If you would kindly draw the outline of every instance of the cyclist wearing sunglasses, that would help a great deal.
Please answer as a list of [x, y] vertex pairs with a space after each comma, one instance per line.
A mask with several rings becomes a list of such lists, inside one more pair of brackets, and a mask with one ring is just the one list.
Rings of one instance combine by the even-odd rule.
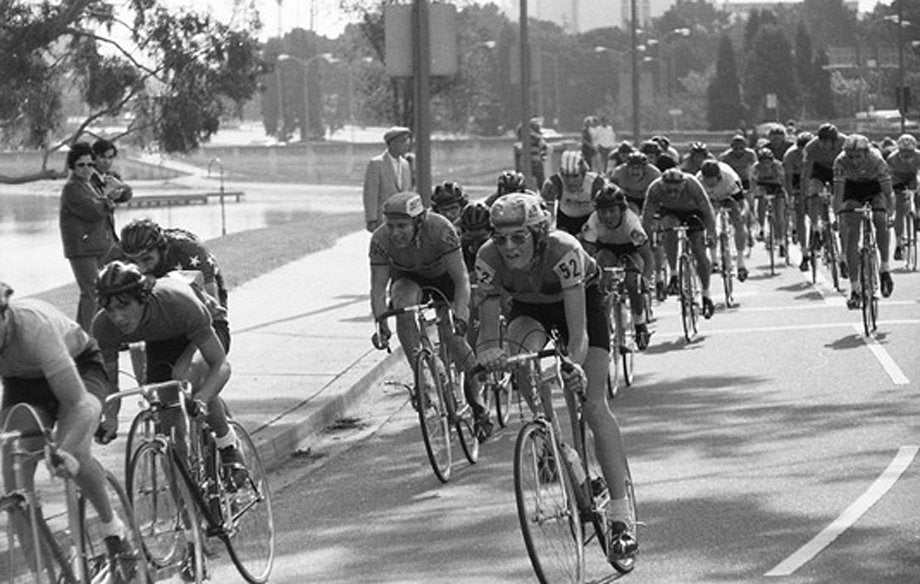
[[[369, 253], [371, 278], [370, 302], [374, 317], [387, 311], [388, 303], [395, 308], [415, 305], [431, 298], [450, 302], [454, 310], [456, 330], [449, 330], [448, 319], [442, 317], [439, 330], [442, 341], [447, 345], [458, 370], [466, 370], [465, 391], [467, 400], [474, 412], [477, 437], [482, 442], [491, 434], [492, 425], [481, 396], [481, 385], [471, 370], [477, 363], [465, 336], [470, 317], [470, 278], [463, 260], [459, 235], [451, 222], [444, 216], [426, 211], [417, 193], [407, 191], [394, 194], [383, 205], [384, 222], [372, 234]], [[411, 369], [419, 343], [419, 333], [412, 313], [396, 316], [396, 332]], [[375, 346], [385, 345], [391, 335], [388, 323], [384, 320], [379, 323], [380, 338], [375, 340]]]
[[[867, 137], [857, 134], [850, 134], [844, 142], [843, 150], [834, 161], [834, 189], [833, 208], [839, 219], [841, 227], [841, 248], [849, 266], [859, 266], [860, 217], [853, 211], [869, 202], [873, 210], [872, 219], [876, 232], [876, 241], [879, 253], [879, 281], [881, 294], [887, 298], [894, 291], [889, 265], [889, 242], [888, 216], [894, 212], [894, 202], [890, 170], [879, 150], [871, 146]], [[860, 305], [859, 284], [859, 269], [852, 269], [849, 274], [851, 285], [851, 294], [847, 304], [850, 309], [858, 309]]]
[[542, 196], [555, 222], [557, 228], [576, 236], [593, 210], [592, 203], [593, 195], [605, 185], [605, 178], [598, 173], [589, 170], [581, 151], [567, 150], [562, 153], [560, 169], [546, 180], [542, 189]]
[[[548, 340], [550, 330], [556, 329], [567, 346], [570, 356], [579, 366], [565, 377], [565, 390], [584, 395], [583, 410], [585, 419], [594, 436], [596, 454], [612, 497], [608, 510], [608, 520], [617, 533], [624, 533], [628, 511], [625, 489], [625, 455], [617, 422], [606, 401], [606, 384], [610, 359], [610, 346], [608, 318], [599, 284], [597, 264], [573, 235], [560, 230], [551, 230], [549, 214], [540, 198], [533, 193], [524, 192], [506, 195], [498, 199], [489, 210], [494, 233], [479, 251], [476, 264], [477, 278], [484, 298], [480, 307], [481, 321], [479, 362], [487, 369], [500, 369], [507, 357], [506, 349], [529, 352], [542, 349]], [[511, 306], [503, 345], [499, 344], [500, 335], [498, 326], [502, 291], [511, 296]], [[613, 546], [635, 553], [635, 540], [623, 546]]]

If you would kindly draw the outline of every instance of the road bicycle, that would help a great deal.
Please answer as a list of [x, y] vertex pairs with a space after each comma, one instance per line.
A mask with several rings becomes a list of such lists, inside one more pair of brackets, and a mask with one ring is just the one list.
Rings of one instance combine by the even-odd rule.
[[634, 317], [626, 285], [627, 270], [622, 261], [618, 266], [602, 266], [602, 280], [604, 284], [605, 300], [609, 314], [611, 349], [612, 372], [608, 378], [608, 397], [614, 398], [618, 390], [620, 376], [627, 387], [631, 386], [634, 378], [634, 358], [637, 351]]
[[730, 308], [734, 305], [733, 290], [733, 264], [732, 260], [734, 231], [730, 216], [730, 210], [726, 207], [722, 206], [719, 210], [719, 220], [718, 255], [720, 262], [720, 270], [722, 278], [723, 288], [726, 308]]
[[809, 201], [820, 206], [812, 215], [817, 217], [817, 221], [811, 223], [809, 238], [809, 256], [812, 274], [812, 282], [817, 283], [817, 261], [820, 257], [831, 277], [832, 284], [836, 290], [840, 290], [840, 280], [839, 265], [840, 251], [833, 223], [830, 219], [829, 202], [829, 193], [825, 190], [814, 196]]
[[781, 245], [784, 252], [785, 262], [788, 265], [790, 261], [789, 256], [789, 251], [788, 230], [784, 230], [783, 240], [779, 241], [777, 235], [777, 222], [786, 220], [785, 219], [776, 217], [774, 202], [775, 197], [783, 197], [782, 191], [781, 187], [771, 186], [764, 186], [767, 191], [762, 196], [764, 203], [764, 210], [763, 233], [765, 245], [769, 258], [771, 275], [776, 275], [776, 248], [777, 244]]
[[[652, 229], [650, 235], [650, 245], [656, 266], [654, 271], [655, 289], [655, 297], [658, 302], [664, 302], [667, 298], [667, 282], [669, 281], [668, 264], [663, 257], [663, 249], [661, 245], [661, 230], [657, 229]], [[648, 323], [652, 315], [651, 302], [646, 302], [647, 318]], [[651, 300], [651, 292], [647, 290], [648, 299]], [[656, 220], [659, 219], [659, 215], [655, 215]]]
[[225, 468], [222, 464], [214, 435], [206, 420], [205, 404], [192, 398], [190, 385], [183, 381], [169, 381], [143, 385], [111, 394], [106, 401], [119, 400], [136, 395], [141, 397], [144, 409], [137, 415], [131, 427], [138, 430], [134, 437], [136, 448], [125, 452], [130, 459], [127, 478], [127, 492], [134, 507], [147, 558], [158, 574], [179, 570], [185, 580], [200, 582], [208, 578], [205, 556], [217, 553], [210, 540], [215, 539], [223, 542], [237, 570], [246, 581], [255, 584], [267, 582], [273, 566], [275, 535], [270, 490], [265, 469], [251, 437], [242, 425], [231, 418], [228, 423], [236, 435], [245, 470]]
[[[530, 393], [536, 416], [521, 428], [516, 440], [514, 454], [514, 477], [516, 508], [527, 552], [539, 581], [544, 584], [567, 582], [582, 583], [585, 578], [585, 547], [596, 540], [605, 556], [614, 536], [608, 526], [606, 508], [610, 501], [609, 490], [596, 465], [589, 463], [585, 422], [581, 414], [581, 398], [566, 392], [565, 397], [573, 429], [573, 446], [563, 441], [561, 428], [554, 411], [552, 397], [553, 389], [562, 386], [561, 369], [571, 370], [574, 365], [563, 354], [558, 344], [553, 342], [553, 347], [536, 352], [513, 355], [506, 360], [505, 370], [524, 366], [528, 373], [515, 378], [527, 378], [529, 382], [518, 387], [519, 391]], [[638, 541], [638, 518], [634, 486], [627, 465], [625, 490], [629, 504], [628, 533]], [[616, 571], [626, 574], [635, 568], [635, 554], [610, 562]], [[543, 359], [554, 359], [553, 366], [542, 372], [538, 363]]]
[[[412, 314], [419, 331], [419, 346], [412, 356], [414, 381], [411, 398], [418, 413], [422, 437], [430, 464], [436, 477], [444, 484], [450, 479], [453, 464], [452, 445], [452, 428], [456, 433], [463, 452], [470, 464], [475, 464], [479, 455], [479, 443], [476, 436], [472, 410], [464, 396], [464, 373], [457, 368], [451, 358], [447, 344], [441, 341], [440, 328], [443, 324], [452, 333], [455, 329], [453, 313], [446, 301], [433, 299], [423, 303], [388, 310], [376, 317], [378, 324], [387, 318], [404, 314]], [[374, 344], [379, 348], [389, 348], [379, 331], [374, 335]]]
[[[510, 419], [513, 393], [512, 376], [511, 372], [489, 371], [482, 376], [482, 392], [483, 400], [487, 410], [491, 410], [493, 403], [496, 411], [496, 418], [502, 428], [506, 427]], [[504, 316], [499, 315], [499, 346], [503, 346], [506, 327], [506, 321]]]
[[698, 332], [698, 321], [701, 309], [701, 287], [695, 258], [691, 252], [688, 233], [689, 225], [683, 224], [673, 228], [677, 235], [678, 243], [677, 260], [679, 295], [682, 325], [686, 341], [690, 342]]
[[906, 268], [911, 271], [916, 271], [918, 263], [918, 233], [916, 192], [911, 190], [905, 190], [903, 194], [907, 197], [908, 205], [908, 209], [905, 215], [904, 238], [902, 243], [904, 251], [904, 258]]
[[5, 425], [0, 433], [0, 446], [12, 464], [14, 485], [6, 485], [0, 497], [0, 520], [4, 521], [5, 538], [0, 547], [0, 581], [8, 583], [30, 582], [55, 584], [134, 583], [152, 582], [144, 556], [140, 537], [129, 501], [121, 485], [111, 472], [104, 469], [104, 491], [110, 502], [112, 511], [124, 526], [122, 541], [124, 548], [114, 556], [107, 548], [101, 528], [102, 522], [93, 506], [69, 476], [62, 477], [63, 491], [52, 488], [56, 480], [39, 495], [26, 469], [34, 473], [37, 462], [50, 458], [58, 467], [60, 460], [50, 429], [46, 428], [39, 413], [29, 404], [16, 404], [10, 408]]
[[877, 328], [879, 279], [877, 250], [873, 220], [873, 211], [870, 202], [854, 210], [860, 217], [860, 226], [861, 232], [859, 254], [859, 283], [860, 305], [865, 336], [870, 336]]

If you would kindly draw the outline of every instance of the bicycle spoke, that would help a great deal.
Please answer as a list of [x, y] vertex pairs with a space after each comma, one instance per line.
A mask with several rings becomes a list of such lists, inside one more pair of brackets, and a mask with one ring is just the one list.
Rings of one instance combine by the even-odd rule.
[[435, 474], [441, 482], [447, 482], [450, 476], [452, 463], [450, 424], [443, 398], [443, 385], [435, 364], [436, 358], [428, 352], [423, 352], [416, 361], [415, 384], [419, 405], [418, 413], [423, 440], [430, 463]]

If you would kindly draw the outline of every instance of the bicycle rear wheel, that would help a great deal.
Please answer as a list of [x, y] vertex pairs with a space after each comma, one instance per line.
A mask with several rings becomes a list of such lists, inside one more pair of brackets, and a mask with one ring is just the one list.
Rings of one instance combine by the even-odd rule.
[[580, 583], [584, 581], [584, 543], [582, 527], [571, 483], [562, 461], [556, 458], [558, 450], [552, 442], [550, 434], [542, 423], [532, 422], [524, 426], [519, 434], [515, 445], [514, 474], [516, 505], [522, 533], [530, 561], [541, 584], [552, 584], [573, 582]]
[[825, 229], [823, 242], [825, 253], [825, 263], [831, 275], [831, 279], [835, 290], [840, 290], [840, 279], [838, 258], [839, 256], [836, 238], [833, 230], [828, 225]]
[[238, 447], [246, 468], [247, 480], [241, 487], [234, 485], [230, 476], [222, 476], [220, 483], [221, 506], [224, 517], [229, 518], [228, 533], [224, 540], [233, 562], [242, 576], [251, 584], [262, 584], [267, 581], [272, 570], [275, 550], [275, 534], [270, 490], [266, 473], [258, 452], [248, 432], [236, 421], [230, 419], [229, 423], [238, 438]]
[[204, 578], [203, 536], [196, 514], [195, 504], [184, 480], [172, 465], [167, 448], [163, 443], [156, 441], [142, 444], [134, 454], [127, 481], [127, 494], [133, 506], [136, 523], [148, 558], [157, 570], [177, 565], [187, 559], [189, 566], [188, 574], [194, 582], [201, 582]]
[[681, 314], [684, 336], [687, 342], [690, 342], [696, 333], [696, 320], [694, 302], [695, 302], [694, 291], [693, 273], [689, 258], [686, 256], [681, 256], [678, 260], [678, 275], [680, 286], [680, 292]]
[[876, 295], [876, 286], [875, 267], [874, 256], [875, 250], [862, 249], [860, 253], [860, 272], [859, 276], [861, 299], [861, 309], [865, 335], [870, 336], [876, 329], [878, 305], [878, 299]]
[[721, 263], [722, 263], [721, 269], [726, 308], [730, 308], [734, 305], [733, 292], [733, 279], [732, 268], [731, 247], [728, 234], [723, 232], [719, 237], [719, 246]]
[[776, 251], [775, 230], [774, 220], [771, 211], [765, 214], [764, 223], [764, 238], [765, 246], [768, 252], [770, 269], [771, 275], [775, 275], [775, 255]]
[[917, 253], [918, 253], [917, 230], [916, 218], [913, 212], [909, 212], [906, 216], [905, 221], [905, 257], [907, 270], [916, 271], [918, 262]]
[[444, 388], [436, 363], [439, 359], [428, 350], [423, 350], [418, 355], [415, 368], [415, 389], [418, 400], [418, 412], [422, 437], [430, 464], [437, 478], [444, 483], [448, 481], [451, 473], [452, 461], [450, 427], [444, 397]]
[[453, 411], [454, 426], [464, 455], [471, 464], [475, 464], [478, 460], [480, 449], [480, 444], [477, 438], [474, 427], [472, 408], [467, 404], [464, 389], [465, 375], [456, 371], [455, 365], [450, 364], [451, 371], [448, 380], [448, 393], [447, 397], [451, 402], [449, 411]]
[[123, 540], [124, 546], [123, 555], [113, 560], [109, 557], [101, 527], [102, 522], [95, 509], [82, 494], [78, 500], [78, 512], [83, 531], [80, 542], [84, 569], [88, 582], [128, 582], [142, 584], [153, 580], [149, 574], [146, 554], [143, 547], [142, 538], [136, 524], [132, 508], [125, 491], [111, 472], [105, 471], [105, 483], [106, 493], [114, 514], [124, 526], [125, 530]]
[[816, 284], [817, 280], [817, 261], [820, 251], [819, 232], [813, 228], [809, 233], [807, 257], [809, 258], [810, 264], [812, 284]]
[[627, 299], [626, 301], [619, 303], [621, 329], [619, 348], [620, 355], [619, 358], [622, 364], [623, 375], [623, 379], [626, 386], [631, 386], [634, 378], [634, 360], [636, 349], [635, 332], [635, 328], [632, 310], [631, 306]]
[[511, 374], [506, 372], [502, 373], [498, 372], [492, 372], [489, 376], [488, 388], [484, 392], [493, 395], [495, 402], [496, 417], [501, 427], [506, 427], [510, 419], [512, 400], [512, 395]]

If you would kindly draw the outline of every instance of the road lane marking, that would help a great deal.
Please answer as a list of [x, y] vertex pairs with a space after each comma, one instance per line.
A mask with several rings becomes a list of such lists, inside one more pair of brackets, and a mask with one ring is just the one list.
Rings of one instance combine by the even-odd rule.
[[873, 336], [866, 336], [862, 335], [863, 329], [861, 325], [853, 325], [855, 329], [869, 349], [879, 362], [894, 384], [899, 385], [907, 385], [909, 381], [890, 355]]
[[827, 547], [840, 535], [851, 526], [877, 502], [895, 483], [907, 468], [920, 450], [920, 446], [908, 445], [900, 448], [895, 458], [864, 494], [852, 504], [832, 523], [803, 546], [771, 570], [763, 575], [767, 577], [789, 576]]

